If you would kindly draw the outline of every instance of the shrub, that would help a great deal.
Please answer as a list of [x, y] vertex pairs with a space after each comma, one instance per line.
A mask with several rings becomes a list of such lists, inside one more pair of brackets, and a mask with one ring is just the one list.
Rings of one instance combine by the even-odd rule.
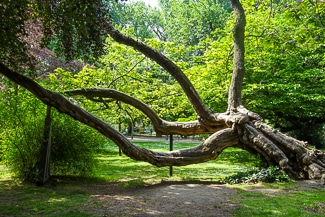
[[[46, 111], [46, 106], [22, 88], [16, 87], [0, 93], [1, 100], [0, 105], [0, 157], [1, 163], [6, 164], [17, 177], [27, 181], [36, 181], [38, 174], [39, 155], [43, 137], [44, 122]], [[89, 175], [95, 166], [94, 152], [104, 144], [104, 137], [100, 135], [96, 131], [85, 126], [65, 115], [59, 113], [52, 108], [52, 138], [51, 161], [51, 174], [58, 175]]]
[[284, 182], [289, 180], [289, 179], [288, 175], [284, 174], [277, 166], [269, 166], [271, 167], [261, 169], [260, 171], [253, 171], [241, 172], [234, 175], [226, 178], [224, 181], [227, 183], [232, 184], [247, 183], [268, 182], [268, 183], [275, 182]]
[[94, 155], [103, 145], [105, 143], [104, 138], [96, 131], [92, 129], [87, 126], [80, 123], [65, 115], [61, 115], [56, 111], [52, 123], [52, 141], [51, 168], [52, 174], [59, 175], [73, 175], [86, 176], [91, 174], [96, 165], [96, 159]]
[[25, 91], [25, 90], [18, 87], [8, 88], [8, 90], [1, 93], [0, 114], [1, 132], [1, 142], [0, 153], [2, 154], [1, 161], [9, 166], [12, 172], [18, 177], [27, 180], [34, 180], [38, 172], [37, 168], [37, 163], [39, 155], [39, 151], [42, 140], [44, 115], [45, 106]]

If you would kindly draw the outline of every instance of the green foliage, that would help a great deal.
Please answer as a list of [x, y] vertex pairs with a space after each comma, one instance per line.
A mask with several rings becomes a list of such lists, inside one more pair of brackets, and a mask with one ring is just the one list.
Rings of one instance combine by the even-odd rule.
[[0, 18], [1, 22], [0, 35], [1, 40], [0, 43], [0, 62], [8, 65], [14, 68], [17, 64], [17, 60], [25, 64], [27, 59], [26, 52], [26, 48], [24, 44], [19, 36], [25, 36], [26, 33], [23, 27], [29, 16], [27, 11], [29, 0], [14, 1], [10, 0], [2, 0], [0, 6]]
[[95, 158], [95, 154], [98, 150], [104, 143], [104, 137], [94, 130], [70, 118], [70, 117], [61, 115], [57, 112], [53, 112], [52, 133], [52, 142], [51, 165], [51, 171], [53, 175], [68, 175], [87, 176], [91, 175], [98, 162]]
[[[9, 66], [17, 69], [17, 65], [21, 64], [20, 69], [27, 65], [28, 61], [28, 57], [32, 52], [29, 51], [35, 46], [35, 42], [39, 44], [41, 38], [43, 46], [50, 47], [62, 57], [68, 59], [81, 58], [90, 61], [101, 53], [107, 33], [103, 27], [103, 20], [109, 13], [109, 9], [104, 5], [102, 0], [84, 0], [76, 1], [72, 0], [52, 1], [34, 0], [36, 1], [24, 0], [19, 1], [3, 0], [0, 5], [0, 18], [1, 22], [0, 35], [1, 40], [0, 45], [0, 61]], [[41, 32], [36, 32], [34, 28], [36, 23], [39, 25]], [[44, 36], [39, 39], [37, 34]]]
[[4, 93], [1, 94], [2, 99], [0, 105], [1, 134], [2, 140], [0, 148], [2, 156], [1, 160], [9, 166], [14, 174], [20, 178], [28, 180], [34, 180], [38, 172], [37, 164], [39, 157], [39, 150], [42, 143], [43, 127], [45, 106], [40, 104], [34, 97], [25, 90], [16, 86], [13, 86]]
[[283, 131], [288, 132], [296, 136], [300, 139], [307, 140], [317, 147], [321, 148], [321, 140], [319, 139], [321, 131], [317, 130], [321, 128], [325, 121], [323, 117], [325, 102], [323, 81], [325, 81], [324, 64], [324, 45], [325, 41], [322, 24], [325, 18], [324, 10], [325, 4], [314, 4], [305, 0], [302, 4], [293, 2], [284, 6], [284, 3], [272, 4], [271, 8], [267, 3], [262, 3], [257, 6], [246, 4], [247, 13], [246, 62], [246, 69], [245, 86], [243, 92], [243, 97], [246, 107], [258, 113], [276, 127]]
[[[106, 54], [101, 57], [96, 68], [85, 67], [81, 72], [74, 74], [61, 69], [57, 69], [55, 74], [49, 75], [50, 81], [48, 88], [59, 92], [70, 89], [83, 88], [106, 88], [108, 87], [125, 93], [142, 101], [147, 104], [156, 111], [159, 116], [168, 120], [193, 120], [194, 112], [185, 95], [172, 77], [158, 66], [133, 49], [107, 39]], [[120, 102], [113, 100], [102, 103], [98, 102], [94, 103], [80, 97], [74, 98], [85, 108], [97, 115], [111, 124], [124, 123], [122, 127], [124, 129], [127, 123], [132, 119], [143, 123], [147, 126], [150, 122], [145, 116], [138, 111]], [[148, 44], [172, 57], [179, 58], [179, 64], [188, 67], [186, 62], [182, 61], [182, 55], [191, 49], [184, 46], [177, 47], [172, 43], [159, 43], [156, 39], [147, 40]], [[118, 112], [119, 116], [115, 115]]]
[[67, 59], [80, 58], [92, 60], [93, 55], [97, 56], [101, 53], [103, 45], [103, 40], [106, 35], [105, 28], [101, 25], [105, 16], [108, 14], [108, 8], [105, 7], [102, 0], [85, 0], [77, 1], [65, 0], [57, 2], [53, 1], [48, 2], [46, 1], [36, 0], [31, 6], [34, 12], [34, 16], [42, 21], [44, 34], [43, 43], [46, 47], [52, 43], [52, 49], [56, 50], [56, 52]]
[[209, 37], [216, 39], [220, 36], [212, 34], [217, 28], [223, 28], [226, 21], [229, 17], [229, 13], [227, 10], [227, 5], [222, 4], [218, 3], [221, 1], [209, 0], [198, 0], [194, 1], [182, 0], [167, 0], [169, 1], [163, 0], [165, 1], [160, 1], [161, 11], [164, 23], [163, 22], [164, 36], [165, 40], [174, 42], [178, 44], [182, 44], [187, 46], [192, 45], [197, 45], [201, 41]]
[[133, 1], [125, 4], [113, 4], [110, 2], [106, 3], [110, 9], [110, 15], [112, 22], [122, 29], [132, 29], [132, 35], [137, 38], [141, 40], [145, 40], [145, 39], [158, 37], [161, 40], [163, 40], [164, 32], [162, 27], [163, 23], [163, 18], [160, 14], [160, 12], [157, 8], [153, 8], [149, 6], [147, 6], [144, 2], [140, 1]]
[[[38, 167], [40, 150], [43, 140], [44, 118], [45, 120], [46, 107], [30, 93], [19, 87], [8, 84], [5, 91], [1, 92], [0, 113], [0, 133], [1, 137], [0, 156], [1, 162], [9, 166], [12, 172], [19, 178], [30, 181], [36, 181], [38, 174]], [[52, 174], [70, 174], [85, 175], [91, 173], [95, 165], [94, 154], [98, 148], [103, 144], [104, 139], [92, 130], [68, 117], [62, 115], [53, 111], [52, 116], [53, 121], [52, 126], [52, 151], [51, 155], [52, 159]]]
[[[224, 69], [227, 64], [231, 65], [227, 57], [230, 50], [229, 45], [231, 42], [223, 40], [222, 47], [215, 49], [210, 46], [219, 42], [226, 35], [231, 35], [225, 32], [231, 29], [226, 27], [229, 23], [227, 22], [230, 17], [228, 1], [160, 1], [160, 10], [156, 10], [146, 7], [141, 3], [120, 5], [124, 19], [118, 18], [117, 23], [123, 22], [127, 24], [127, 29], [134, 28], [132, 35], [142, 38], [137, 31], [142, 27], [135, 24], [145, 23], [144, 26], [155, 33], [160, 41], [150, 40], [146, 40], [147, 43], [157, 49], [176, 63], [185, 73], [190, 79], [208, 107], [214, 110], [223, 112], [227, 106], [227, 96], [230, 74]], [[160, 82], [162, 87], [154, 91], [147, 92], [141, 89], [141, 93], [150, 97], [151, 106], [158, 112], [160, 116], [168, 120], [175, 120], [182, 121], [193, 120], [196, 116], [184, 95], [177, 98], [183, 93], [170, 77], [160, 68], [146, 61], [146, 68], [150, 68], [151, 76], [155, 78], [164, 78], [164, 82]], [[140, 6], [144, 8], [139, 13], [132, 13]], [[164, 90], [171, 90], [171, 94], [163, 93]], [[147, 80], [152, 81], [152, 79], [147, 77]], [[151, 88], [155, 83], [150, 83]], [[126, 25], [118, 25], [122, 28]], [[145, 34], [148, 30], [143, 30]], [[124, 59], [127, 62], [132, 61]], [[168, 87], [166, 83], [170, 84]]]
[[209, 108], [217, 112], [224, 112], [227, 108], [228, 88], [230, 83], [231, 73], [229, 73], [232, 69], [230, 53], [233, 49], [228, 45], [231, 44], [231, 37], [229, 33], [225, 30], [218, 29], [214, 32], [219, 35], [221, 38], [218, 40], [207, 39], [201, 42], [199, 46], [204, 51], [204, 55], [198, 56], [193, 57], [194, 61], [194, 65], [185, 70], [185, 72], [189, 77], [200, 94], [200, 95]]
[[240, 172], [234, 175], [225, 178], [225, 182], [231, 184], [247, 183], [268, 182], [268, 183], [275, 182], [284, 182], [289, 180], [289, 178], [287, 175], [280, 171], [279, 167], [275, 166], [269, 166], [271, 167], [261, 169], [260, 171], [256, 171], [256, 170], [244, 172]]

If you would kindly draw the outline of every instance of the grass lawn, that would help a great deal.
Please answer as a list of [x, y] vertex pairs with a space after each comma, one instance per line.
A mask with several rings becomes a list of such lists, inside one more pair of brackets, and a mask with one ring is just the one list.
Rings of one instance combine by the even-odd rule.
[[276, 216], [281, 217], [296, 217], [301, 216], [306, 217], [321, 216], [325, 216], [325, 188], [321, 189], [308, 189], [300, 190], [296, 188], [294, 182], [285, 183], [263, 184], [264, 187], [270, 188], [277, 193], [257, 192], [253, 192], [247, 189], [255, 188], [251, 186], [247, 187], [241, 186], [238, 190], [239, 197], [235, 199], [240, 201], [241, 207], [234, 212], [233, 215], [238, 217], [251, 216], [255, 216], [272, 217]]
[[[129, 180], [133, 182], [139, 181], [140, 182], [146, 182], [161, 181], [162, 179], [175, 180], [197, 180], [220, 181], [226, 177], [236, 173], [254, 169], [260, 162], [258, 158], [249, 154], [250, 153], [234, 148], [228, 148], [215, 160], [199, 164], [190, 165], [181, 167], [173, 167], [173, 176], [170, 178], [170, 168], [168, 167], [158, 168], [148, 163], [133, 160], [124, 155], [120, 156], [118, 154], [118, 149], [116, 145], [109, 143], [107, 143], [105, 147], [98, 156], [99, 162], [95, 173], [95, 177], [108, 181], [125, 181]], [[138, 142], [134, 144], [153, 150], [160, 151], [165, 151], [169, 149], [169, 142]], [[196, 144], [186, 143], [180, 143], [174, 142], [174, 150], [190, 147]]]
[[[102, 216], [92, 212], [92, 207], [102, 206], [99, 202], [91, 199], [90, 193], [85, 187], [93, 184], [107, 182], [116, 182], [125, 187], [146, 183], [166, 181], [181, 181], [185, 180], [198, 181], [219, 181], [233, 174], [254, 169], [259, 163], [259, 159], [239, 149], [231, 148], [227, 149], [215, 160], [205, 163], [180, 167], [173, 167], [173, 176], [169, 177], [169, 167], [163, 168], [157, 168], [147, 163], [134, 161], [124, 155], [119, 156], [117, 147], [111, 143], [107, 143], [104, 149], [99, 152], [97, 156], [99, 161], [95, 171], [93, 177], [84, 178], [80, 177], [60, 177], [60, 181], [54, 182], [42, 187], [38, 187], [31, 184], [22, 183], [12, 178], [12, 174], [4, 165], [0, 165], [0, 216], [64, 216], [68, 217], [81, 216]], [[230, 187], [237, 188], [238, 196], [232, 202], [240, 203], [241, 207], [235, 210], [233, 215], [238, 217], [245, 216], [325, 216], [325, 191], [312, 189], [308, 190], [300, 190], [296, 188], [294, 182], [287, 183], [262, 184], [254, 185], [234, 185]], [[139, 142], [138, 145], [148, 148], [161, 151], [169, 150], [169, 142]], [[249, 190], [262, 186], [263, 188], [273, 189], [279, 193], [269, 195], [263, 192], [258, 192]], [[174, 150], [194, 145], [174, 142]]]

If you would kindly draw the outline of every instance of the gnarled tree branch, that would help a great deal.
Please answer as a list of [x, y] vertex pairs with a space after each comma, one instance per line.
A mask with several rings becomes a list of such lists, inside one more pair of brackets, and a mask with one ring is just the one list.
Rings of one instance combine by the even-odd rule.
[[219, 115], [219, 125], [209, 126], [196, 120], [197, 121], [183, 122], [170, 122], [162, 119], [158, 116], [154, 110], [147, 105], [141, 101], [124, 93], [112, 89], [104, 88], [95, 88], [93, 89], [82, 89], [70, 90], [64, 91], [71, 96], [77, 95], [81, 95], [91, 100], [94, 100], [94, 98], [98, 98], [102, 99], [105, 98], [109, 98], [121, 101], [134, 107], [138, 109], [146, 115], [151, 121], [153, 125], [156, 132], [161, 135], [166, 134], [177, 134], [186, 136], [191, 135], [207, 134], [211, 134], [216, 132], [226, 127], [225, 122], [227, 117]]

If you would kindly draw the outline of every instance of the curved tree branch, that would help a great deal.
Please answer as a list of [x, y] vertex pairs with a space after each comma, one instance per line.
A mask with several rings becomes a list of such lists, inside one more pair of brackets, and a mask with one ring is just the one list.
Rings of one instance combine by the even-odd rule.
[[94, 100], [94, 98], [98, 98], [102, 99], [105, 98], [109, 98], [121, 101], [134, 107], [138, 109], [146, 115], [151, 121], [154, 127], [155, 131], [159, 134], [177, 134], [186, 136], [191, 135], [207, 134], [211, 134], [216, 132], [226, 127], [225, 122], [226, 121], [225, 116], [219, 120], [219, 125], [212, 126], [208, 126], [203, 124], [198, 121], [182, 122], [169, 122], [160, 118], [153, 109], [141, 101], [124, 93], [112, 89], [104, 88], [96, 88], [92, 89], [84, 89], [68, 90], [64, 92], [71, 96], [77, 95], [81, 95], [91, 100]]
[[140, 41], [134, 39], [123, 34], [113, 27], [110, 23], [103, 19], [103, 24], [111, 37], [116, 41], [123, 44], [130, 46], [144, 54], [146, 56], [154, 61], [162, 67], [173, 76], [183, 89], [191, 103], [198, 117], [198, 120], [210, 125], [214, 124], [212, 116], [213, 114], [204, 104], [196, 91], [194, 87], [187, 77], [177, 65], [176, 65], [165, 56], [161, 53]]

